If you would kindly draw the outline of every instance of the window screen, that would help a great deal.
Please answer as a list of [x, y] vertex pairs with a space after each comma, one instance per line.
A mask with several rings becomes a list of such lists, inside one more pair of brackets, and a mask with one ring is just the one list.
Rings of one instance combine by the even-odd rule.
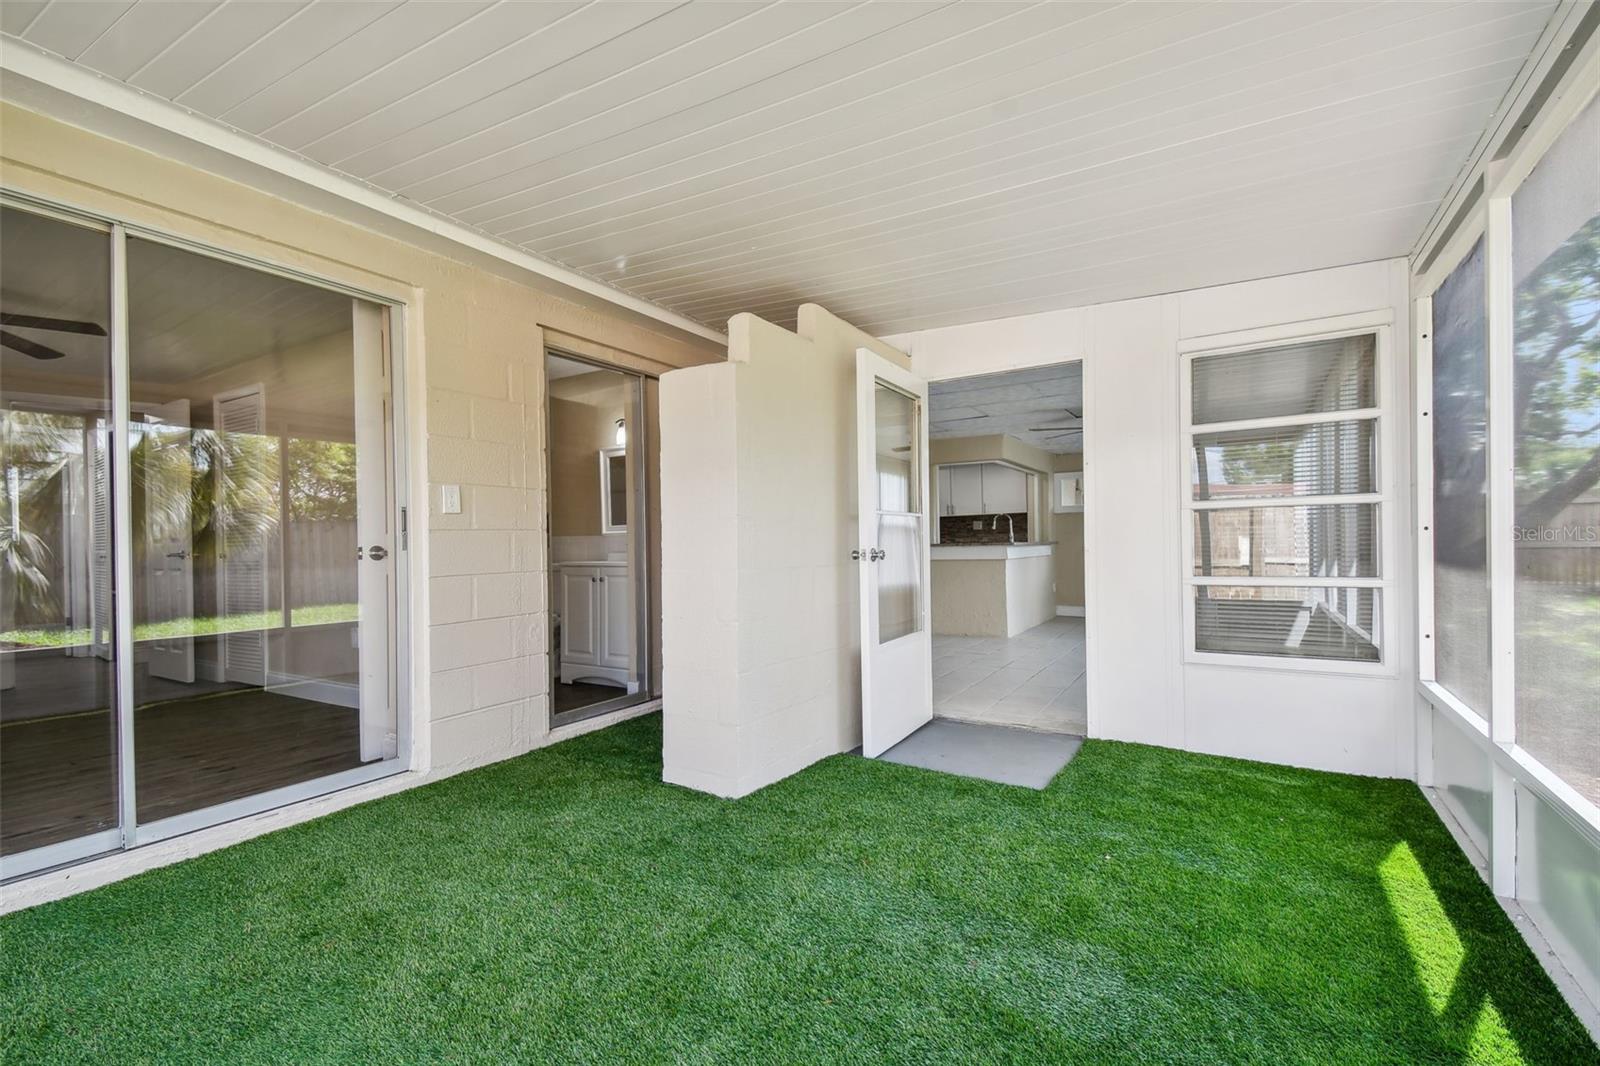
[[1600, 101], [1594, 101], [1570, 125], [1512, 198], [1513, 267], [1515, 280], [1514, 402], [1515, 712], [1517, 743], [1589, 799], [1600, 803]]
[[1487, 361], [1483, 245], [1481, 240], [1435, 292], [1432, 301], [1433, 379], [1432, 414], [1434, 483], [1434, 621], [1435, 675], [1438, 682], [1479, 715], [1487, 717], [1489, 706], [1489, 620], [1487, 524]]

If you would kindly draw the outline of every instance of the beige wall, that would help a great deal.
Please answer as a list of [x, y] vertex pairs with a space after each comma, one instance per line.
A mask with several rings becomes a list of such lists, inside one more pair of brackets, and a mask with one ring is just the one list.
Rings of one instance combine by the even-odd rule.
[[604, 370], [553, 381], [550, 390], [550, 519], [552, 536], [599, 536], [602, 532], [598, 454], [600, 449], [615, 445], [615, 420], [624, 416], [628, 385], [620, 375]]
[[932, 597], [931, 602], [933, 631], [935, 635], [1008, 637], [1007, 578], [1007, 559], [934, 559], [931, 564]]
[[729, 321], [729, 364], [668, 373], [661, 380], [665, 779], [721, 795], [742, 795], [860, 742], [859, 646], [856, 613], [858, 566], [848, 558], [855, 539], [855, 368], [857, 347], [869, 347], [903, 367], [907, 357], [812, 304], [800, 308], [797, 334], [745, 313]]
[[[1083, 608], [1085, 604], [1084, 591], [1084, 513], [1080, 511], [1051, 515], [1053, 534], [1056, 543], [1054, 575], [1057, 606]], [[1054, 471], [1063, 472], [1083, 470], [1083, 457], [1081, 453], [1055, 455]]]
[[[401, 301], [413, 537], [408, 558], [414, 581], [413, 677], [403, 683], [414, 698], [415, 766], [453, 769], [503, 758], [547, 742], [547, 713], [544, 401], [543, 354], [547, 335], [568, 350], [621, 362], [647, 373], [723, 359], [724, 352], [710, 343], [654, 331], [600, 309], [577, 306], [535, 287], [352, 225], [258, 191], [7, 104], [0, 107], [0, 185], [150, 227]], [[447, 516], [437, 511], [439, 483], [460, 484], [464, 513]]]
[[929, 440], [930, 464], [937, 464], [983, 461], [1004, 461], [1041, 473], [1050, 472], [1055, 456], [1013, 437], [997, 434], [978, 436]]

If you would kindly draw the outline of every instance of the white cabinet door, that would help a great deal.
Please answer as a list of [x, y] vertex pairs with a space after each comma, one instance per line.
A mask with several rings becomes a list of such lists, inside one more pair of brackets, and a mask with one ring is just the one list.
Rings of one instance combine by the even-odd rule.
[[964, 464], [947, 468], [950, 472], [950, 502], [952, 506], [948, 514], [959, 515], [974, 515], [986, 513], [983, 498], [983, 477], [981, 464]]
[[597, 601], [599, 608], [598, 630], [601, 636], [598, 663], [603, 666], [627, 669], [632, 665], [632, 654], [634, 615], [631, 609], [631, 583], [624, 568], [600, 571], [600, 581], [594, 586], [600, 592]]
[[561, 658], [564, 662], [593, 663], [597, 661], [597, 618], [599, 578], [593, 570], [567, 570], [564, 575], [564, 582]]
[[952, 492], [951, 488], [952, 480], [952, 468], [947, 466], [940, 466], [937, 472], [937, 514], [942, 515], [953, 515]]
[[992, 463], [982, 465], [983, 512], [989, 514], [1027, 512], [1027, 473], [1005, 465]]

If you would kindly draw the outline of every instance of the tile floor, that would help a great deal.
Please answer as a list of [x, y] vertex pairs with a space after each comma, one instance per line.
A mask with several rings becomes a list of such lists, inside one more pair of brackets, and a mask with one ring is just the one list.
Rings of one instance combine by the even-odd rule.
[[936, 717], [1079, 735], [1086, 734], [1085, 629], [1083, 618], [1055, 618], [1012, 638], [937, 636], [933, 637], [934, 709]]

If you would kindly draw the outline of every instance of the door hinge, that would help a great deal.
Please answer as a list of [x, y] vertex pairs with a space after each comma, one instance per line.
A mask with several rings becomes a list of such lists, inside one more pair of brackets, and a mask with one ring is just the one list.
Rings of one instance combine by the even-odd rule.
[[407, 507], [403, 506], [400, 509], [399, 538], [399, 547], [402, 552], [408, 549], [408, 514]]

